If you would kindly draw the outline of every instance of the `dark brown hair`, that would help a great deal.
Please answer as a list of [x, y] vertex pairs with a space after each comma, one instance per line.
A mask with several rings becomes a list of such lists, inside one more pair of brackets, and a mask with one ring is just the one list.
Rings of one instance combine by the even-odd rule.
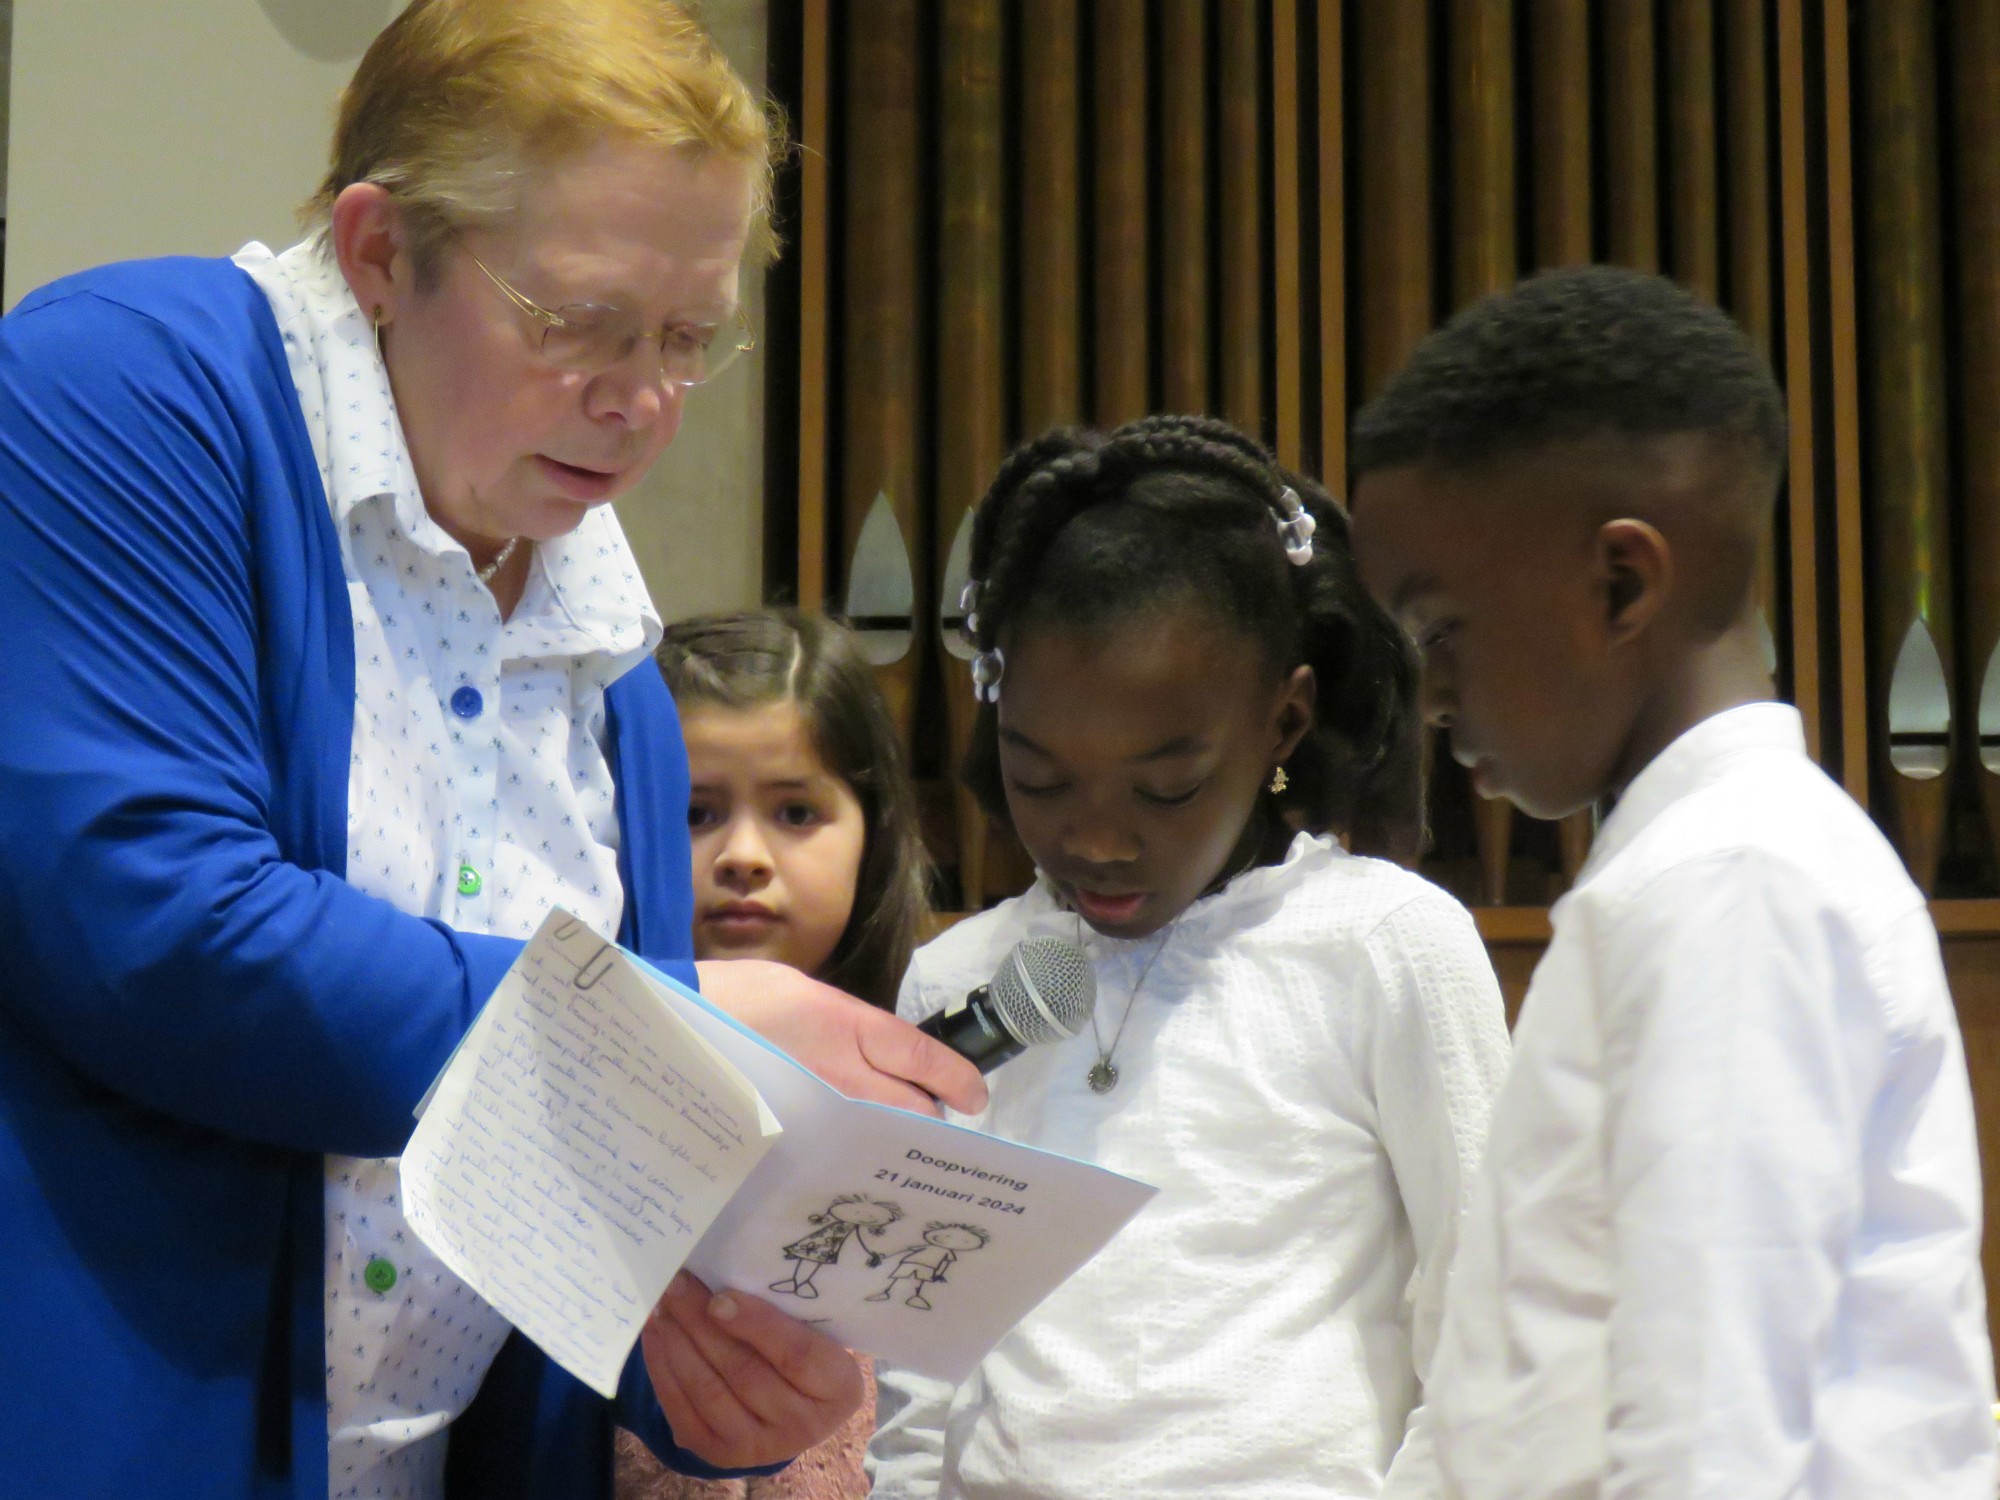
[[782, 701], [797, 704], [814, 750], [828, 770], [851, 787], [863, 812], [865, 840], [852, 913], [835, 949], [816, 977], [885, 1009], [892, 1009], [925, 912], [929, 863], [921, 837], [915, 793], [893, 725], [869, 667], [847, 629], [830, 620], [791, 611], [759, 610], [694, 617], [668, 626], [656, 656], [668, 684], [680, 705], [711, 704], [740, 711]]
[[[1093, 626], [1166, 608], [1196, 608], [1261, 643], [1275, 674], [1309, 664], [1318, 682], [1312, 726], [1286, 764], [1289, 785], [1283, 794], [1265, 792], [1285, 827], [1346, 834], [1357, 851], [1413, 860], [1420, 843], [1422, 742], [1415, 702], [1416, 662], [1407, 637], [1363, 589], [1348, 549], [1347, 516], [1319, 484], [1286, 469], [1256, 440], [1221, 421], [1197, 416], [1152, 416], [1107, 433], [1059, 428], [1019, 447], [1004, 463], [977, 511], [971, 543], [971, 569], [979, 581], [977, 647], [992, 650], [1013, 632]], [[1002, 822], [1008, 815], [998, 759], [996, 710], [982, 705], [961, 775], [983, 806]], [[1289, 563], [1276, 519], [1288, 489], [1317, 522], [1311, 560], [1301, 567]]]

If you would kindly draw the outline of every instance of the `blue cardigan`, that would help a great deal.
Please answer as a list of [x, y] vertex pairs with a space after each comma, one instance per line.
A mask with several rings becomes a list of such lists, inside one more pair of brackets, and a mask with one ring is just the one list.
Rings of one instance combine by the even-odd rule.
[[[227, 261], [166, 260], [109, 267], [52, 284], [0, 321], [0, 1496], [324, 1500], [328, 1490], [323, 1345], [322, 1154], [396, 1155], [411, 1131], [413, 1106], [521, 946], [407, 915], [344, 882], [354, 678], [351, 619], [336, 535], [274, 319], [258, 287]], [[636, 1354], [615, 1407], [576, 1384], [516, 1334], [452, 1436], [448, 1493], [488, 1500], [608, 1496], [614, 1417], [687, 1472], [715, 1472], [674, 1448]], [[625, 943], [692, 983], [686, 762], [671, 697], [649, 663], [609, 690], [609, 755], [619, 790]]]

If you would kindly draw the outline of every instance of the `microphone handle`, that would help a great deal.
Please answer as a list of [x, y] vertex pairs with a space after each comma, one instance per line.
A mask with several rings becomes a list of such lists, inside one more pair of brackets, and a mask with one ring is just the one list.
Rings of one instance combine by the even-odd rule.
[[935, 1014], [918, 1025], [919, 1030], [934, 1038], [975, 1065], [982, 1074], [989, 1073], [1025, 1050], [1025, 1045], [1006, 1030], [991, 1002], [988, 987], [982, 986], [970, 993], [965, 1006], [957, 1010]]

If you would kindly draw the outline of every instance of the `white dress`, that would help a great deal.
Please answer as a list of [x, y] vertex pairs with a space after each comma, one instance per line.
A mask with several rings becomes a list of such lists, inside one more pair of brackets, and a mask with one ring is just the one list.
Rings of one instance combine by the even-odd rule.
[[[1085, 1080], [1100, 1051], [1091, 1033], [1025, 1054], [991, 1076], [992, 1104], [973, 1124], [999, 1135], [1084, 1158], [1159, 1186], [1160, 1196], [1097, 1257], [1019, 1326], [957, 1391], [888, 1369], [880, 1373], [881, 1427], [870, 1453], [875, 1495], [1259, 1500], [1435, 1493], [1421, 1394], [1460, 1216], [1508, 1054], [1502, 1002], [1482, 945], [1466, 910], [1418, 876], [1302, 834], [1279, 865], [1251, 870], [1190, 908], [1163, 937], [1120, 943], [1082, 929], [1099, 978], [1098, 1020], [1107, 1043], [1131, 1004], [1114, 1058], [1121, 1079], [1109, 1094], [1094, 1094]], [[956, 926], [915, 956], [898, 1010], [912, 1020], [959, 1003], [1023, 936], [1078, 934], [1078, 922], [1042, 883], [1025, 895]]]

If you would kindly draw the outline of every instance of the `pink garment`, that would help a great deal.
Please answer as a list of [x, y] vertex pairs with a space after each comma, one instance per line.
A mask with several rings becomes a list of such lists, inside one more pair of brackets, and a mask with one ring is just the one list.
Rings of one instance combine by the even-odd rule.
[[861, 1462], [875, 1428], [875, 1386], [871, 1360], [856, 1355], [866, 1378], [866, 1394], [861, 1406], [839, 1432], [799, 1457], [789, 1468], [776, 1476], [739, 1480], [705, 1481], [668, 1472], [635, 1436], [621, 1430], [617, 1439], [615, 1500], [865, 1500], [870, 1487]]

